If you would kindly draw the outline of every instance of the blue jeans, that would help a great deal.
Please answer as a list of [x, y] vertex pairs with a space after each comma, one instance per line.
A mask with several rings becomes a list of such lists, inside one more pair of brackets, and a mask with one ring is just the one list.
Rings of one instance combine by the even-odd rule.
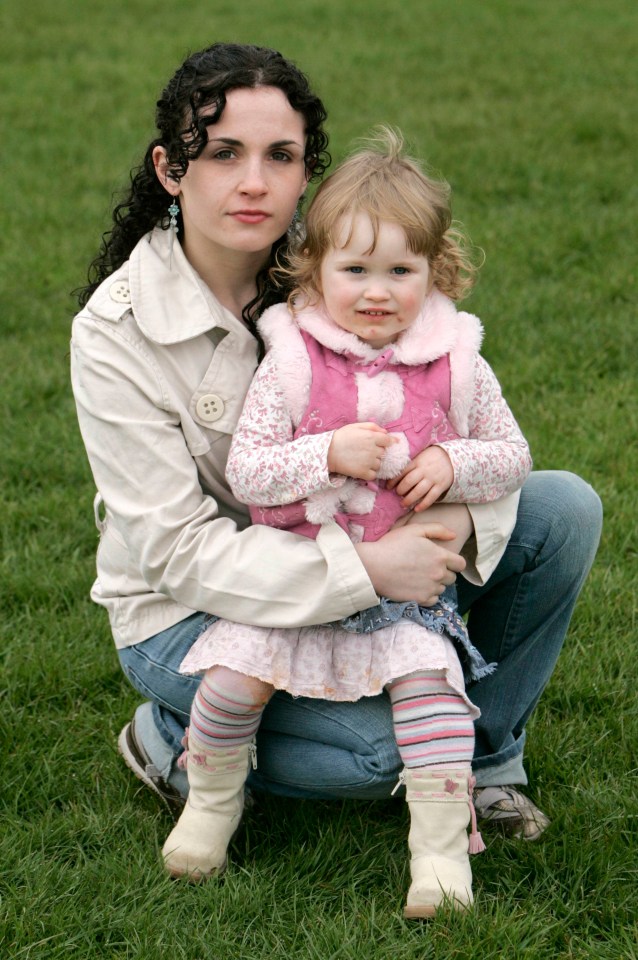
[[[575, 475], [564, 472], [532, 472], [522, 491], [517, 523], [504, 556], [486, 586], [476, 587], [459, 577], [457, 582], [459, 611], [469, 611], [468, 628], [472, 640], [488, 662], [497, 661], [497, 672], [468, 687], [471, 698], [483, 712], [476, 724], [476, 748], [473, 766], [478, 785], [527, 783], [523, 762], [526, 723], [552, 673], [566, 634], [574, 605], [593, 562], [600, 537], [602, 518], [601, 502], [591, 487]], [[277, 691], [266, 708], [257, 739], [259, 770], [250, 772], [250, 786], [290, 797], [357, 798], [382, 798], [390, 795], [402, 766], [394, 738], [389, 700], [384, 694], [350, 704], [295, 697]], [[175, 764], [199, 679], [179, 674], [179, 664], [205, 624], [207, 614], [196, 614], [138, 645], [118, 651], [128, 680], [150, 701], [136, 711], [136, 728], [147, 752], [164, 776], [185, 792], [186, 778]]]

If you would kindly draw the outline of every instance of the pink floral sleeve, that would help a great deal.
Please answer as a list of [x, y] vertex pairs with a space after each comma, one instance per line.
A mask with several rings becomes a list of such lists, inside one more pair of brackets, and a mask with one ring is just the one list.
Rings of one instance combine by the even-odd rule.
[[445, 497], [445, 502], [480, 503], [492, 502], [520, 488], [530, 471], [532, 463], [528, 445], [502, 394], [497, 378], [485, 360], [480, 356], [477, 360], [474, 397], [469, 417], [469, 438], [439, 443], [451, 459], [455, 476], [453, 484]]
[[269, 354], [258, 369], [247, 395], [243, 410], [232, 440], [226, 471], [226, 475], [235, 496], [244, 503], [259, 506], [275, 506], [296, 502], [320, 490], [341, 485], [343, 478], [332, 482], [327, 469], [327, 455], [333, 431], [293, 438], [293, 425], [280, 390], [274, 363]]

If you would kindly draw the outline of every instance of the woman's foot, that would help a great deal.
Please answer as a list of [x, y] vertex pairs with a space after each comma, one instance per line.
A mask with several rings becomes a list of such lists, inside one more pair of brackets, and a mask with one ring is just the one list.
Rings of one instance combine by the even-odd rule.
[[474, 800], [477, 816], [482, 823], [494, 826], [510, 837], [533, 841], [539, 839], [551, 822], [547, 816], [527, 797], [514, 786], [506, 785], [502, 786], [490, 786], [474, 789]]

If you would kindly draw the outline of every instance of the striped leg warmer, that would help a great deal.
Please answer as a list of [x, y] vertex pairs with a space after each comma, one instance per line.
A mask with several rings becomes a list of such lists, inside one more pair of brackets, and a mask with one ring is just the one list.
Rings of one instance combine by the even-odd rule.
[[462, 696], [449, 686], [444, 676], [434, 672], [419, 672], [392, 681], [387, 687], [391, 700], [395, 734], [399, 751], [405, 767], [410, 768], [422, 767], [457, 768], [461, 765], [471, 763], [474, 749], [474, 725], [466, 703]]
[[240, 692], [242, 682], [225, 683], [207, 674], [202, 680], [192, 704], [190, 723], [190, 733], [202, 745], [207, 748], [234, 747], [252, 741], [258, 729], [267, 700], [256, 703], [254, 698], [246, 691]]

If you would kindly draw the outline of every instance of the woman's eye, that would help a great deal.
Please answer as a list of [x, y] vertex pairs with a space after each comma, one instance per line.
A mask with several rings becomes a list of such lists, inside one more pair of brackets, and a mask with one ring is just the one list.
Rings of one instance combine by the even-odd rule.
[[234, 152], [229, 149], [217, 150], [213, 155], [213, 158], [217, 160], [226, 160], [234, 158]]
[[292, 158], [289, 154], [284, 151], [275, 151], [272, 155], [272, 159], [277, 161], [290, 162]]

